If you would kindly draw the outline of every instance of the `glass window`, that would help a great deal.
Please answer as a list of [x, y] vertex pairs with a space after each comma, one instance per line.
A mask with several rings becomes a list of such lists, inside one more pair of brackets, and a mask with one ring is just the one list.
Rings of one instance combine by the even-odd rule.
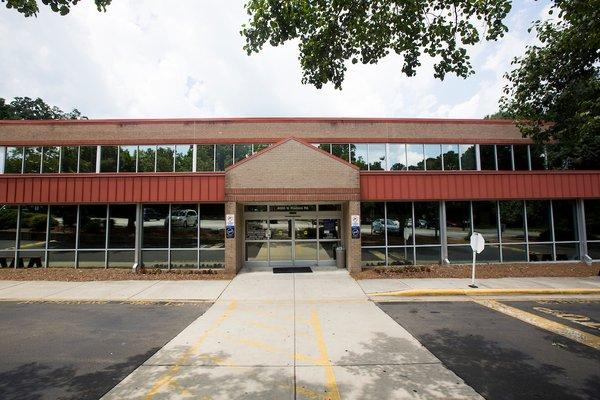
[[235, 154], [235, 162], [238, 162], [251, 155], [252, 153], [252, 145], [250, 144], [235, 144], [234, 148]]
[[479, 254], [477, 256], [477, 263], [495, 263], [500, 262], [500, 245], [496, 244], [486, 244], [484, 250]]
[[534, 170], [542, 170], [547, 169], [547, 159], [545, 151], [545, 145], [530, 145], [531, 169]]
[[121, 268], [125, 267], [130, 269], [134, 263], [135, 259], [135, 252], [131, 250], [113, 250], [108, 252], [108, 267], [112, 267]]
[[446, 203], [446, 220], [447, 242], [449, 244], [461, 244], [470, 242], [471, 230], [471, 225], [470, 202], [465, 202], [450, 201]]
[[[317, 219], [296, 219], [294, 223], [295, 235], [295, 239], [302, 240], [309, 240], [317, 238]], [[316, 246], [315, 251], [316, 253]]]
[[215, 146], [213, 145], [197, 145], [197, 171], [207, 171], [211, 172], [215, 170], [214, 160], [214, 156]]
[[225, 213], [224, 204], [202, 204], [200, 207], [200, 244], [202, 248], [224, 248], [225, 244], [224, 240], [225, 234]]
[[522, 244], [507, 244], [503, 243], [501, 247], [502, 251], [503, 262], [523, 262], [527, 261], [527, 254], [526, 245]]
[[349, 145], [347, 144], [332, 144], [332, 154], [347, 161], [349, 161]]
[[523, 201], [499, 201], [500, 213], [502, 243], [514, 243], [525, 242], [524, 210], [524, 205]]
[[341, 211], [341, 204], [320, 204], [319, 206], [319, 210], [320, 212], [327, 211]]
[[[118, 158], [118, 146], [102, 146], [101, 149], [100, 168], [100, 172], [117, 172]], [[83, 146], [82, 148], [81, 161], [83, 158]], [[82, 165], [80, 160], [80, 172], [82, 172], [81, 167]]]
[[577, 220], [575, 204], [572, 200], [554, 200], [552, 203], [554, 219], [554, 233], [556, 241], [574, 241], [578, 240], [577, 224]]
[[402, 247], [388, 248], [388, 261], [387, 266], [393, 266], [412, 265], [414, 262], [414, 258], [413, 247]]
[[92, 173], [96, 172], [96, 168], [97, 146], [80, 146], [79, 155], [79, 173]]
[[592, 200], [584, 200], [584, 207], [586, 223], [586, 232], [588, 240], [600, 240], [600, 199], [596, 199]]
[[556, 257], [556, 261], [580, 260], [579, 249], [579, 243], [556, 243], [555, 246]]
[[386, 144], [368, 144], [369, 166], [369, 170], [386, 170]]
[[339, 244], [339, 242], [319, 242], [319, 246], [318, 255], [320, 261], [332, 261], [336, 259], [335, 253], [335, 249]]
[[77, 173], [78, 155], [78, 146], [66, 146], [61, 148], [61, 173]]
[[362, 246], [372, 246], [385, 245], [385, 234], [384, 211], [384, 202], [361, 202], [361, 242]]
[[80, 210], [79, 239], [79, 249], [104, 249], [106, 246], [106, 211], [107, 213], [106, 205], [81, 205]]
[[168, 248], [168, 232], [169, 224], [168, 220], [169, 206], [165, 204], [147, 204], [143, 206], [143, 227], [142, 248]]
[[193, 145], [175, 145], [175, 172], [191, 172], [193, 168]]
[[496, 145], [497, 161], [498, 170], [513, 170], [512, 163], [512, 145]]
[[77, 206], [53, 206], [50, 207], [50, 227], [48, 248], [55, 249], [76, 249]]
[[255, 153], [260, 151], [268, 147], [270, 145], [266, 143], [260, 143], [258, 144], [253, 144], [253, 152]]
[[425, 158], [426, 170], [441, 170], [442, 166], [441, 145], [439, 144], [424, 144]]
[[266, 212], [267, 210], [267, 205], [244, 205], [244, 211], [247, 212]]
[[546, 261], [554, 261], [553, 252], [553, 245], [550, 243], [547, 244], [534, 244], [536, 245], [530, 244], [529, 247], [529, 261], [533, 262]]
[[2, 205], [0, 208], [0, 257], [14, 257], [14, 250], [16, 246], [16, 233], [18, 209], [16, 206], [10, 206]]
[[120, 146], [119, 151], [119, 172], [136, 172], [136, 162], [137, 146]]
[[105, 264], [105, 250], [99, 250], [95, 251], [78, 251], [78, 267], [83, 268], [104, 268]]
[[352, 163], [357, 166], [362, 170], [368, 170], [368, 146], [365, 144], [351, 144], [350, 147], [351, 151]]
[[329, 143], [325, 144], [318, 144], [318, 148], [328, 153], [331, 153], [331, 144], [327, 144]]
[[41, 159], [42, 147], [25, 147], [24, 158], [25, 156], [24, 169], [24, 173], [40, 173], [41, 163]]
[[142, 253], [142, 258], [144, 266], [151, 268], [160, 269], [164, 269], [168, 268], [168, 250], [143, 250]]
[[481, 170], [496, 170], [496, 166], [495, 145], [479, 145], [480, 155]]
[[136, 204], [126, 204], [122, 205], [109, 205], [109, 233], [108, 248], [135, 248], [136, 213]]
[[453, 264], [469, 263], [472, 262], [472, 248], [468, 245], [453, 245], [448, 247], [448, 257], [449, 261]]
[[271, 240], [288, 240], [292, 238], [291, 228], [292, 220], [284, 218], [285, 219], [271, 219], [269, 222]]
[[340, 239], [340, 223], [339, 219], [319, 219], [319, 239], [321, 240]]
[[388, 170], [407, 170], [406, 151], [406, 144], [388, 144], [389, 151]]
[[424, 150], [422, 144], [407, 144], [407, 166], [408, 170], [424, 170]]
[[44, 249], [46, 245], [47, 215], [47, 206], [21, 206], [20, 226], [19, 249], [29, 250], [32, 249]]
[[497, 208], [497, 203], [494, 201], [472, 201], [473, 223], [474, 231], [481, 233], [487, 243], [499, 243], [498, 229]]
[[43, 147], [43, 160], [42, 173], [58, 173], [59, 171], [60, 151], [60, 147]]
[[215, 249], [205, 250], [201, 249], [199, 252], [200, 268], [224, 268], [225, 252], [224, 250], [213, 250]]
[[23, 147], [6, 147], [5, 158], [5, 166], [4, 173], [21, 173], [23, 165], [22, 166], [23, 160]]
[[415, 263], [419, 265], [425, 265], [430, 264], [439, 263], [441, 259], [441, 246], [426, 246], [424, 247], [416, 247], [416, 256]]
[[380, 248], [362, 248], [361, 253], [362, 267], [386, 266], [386, 255], [385, 246]]
[[439, 202], [414, 202], [415, 228], [415, 245], [436, 244], [440, 244], [439, 211]]
[[529, 145], [513, 145], [513, 151], [515, 170], [529, 170], [528, 146]]
[[412, 203], [408, 202], [387, 202], [387, 220], [386, 224], [387, 228], [388, 244], [390, 246], [403, 245], [413, 245], [412, 208]]
[[246, 261], [268, 261], [268, 242], [246, 242], [246, 253], [245, 257]]
[[223, 171], [229, 166], [233, 164], [233, 144], [217, 144], [216, 147], [216, 171]]
[[48, 267], [74, 267], [75, 263], [75, 251], [48, 251]]
[[138, 146], [138, 159], [137, 172], [155, 172], [156, 154], [156, 146]]
[[171, 250], [171, 268], [176, 269], [185, 269], [196, 268], [198, 264], [197, 260], [198, 254], [198, 250]]
[[528, 240], [531, 242], [547, 242], [552, 241], [551, 227], [550, 222], [551, 218], [550, 213], [550, 201], [526, 201], [527, 222], [528, 234]]
[[194, 248], [198, 246], [198, 227], [198, 221], [197, 204], [182, 204], [180, 205], [172, 205], [171, 210], [171, 248]]
[[442, 145], [443, 157], [444, 170], [459, 170], [459, 145], [455, 144], [446, 144]]
[[291, 254], [292, 250], [291, 241], [286, 242], [270, 242], [270, 257], [271, 261], [287, 261], [291, 260]]
[[157, 147], [156, 152], [156, 172], [174, 172], [174, 165], [175, 145], [162, 145]]
[[462, 170], [477, 170], [476, 157], [476, 146], [473, 144], [459, 144], [460, 156], [460, 162]]
[[245, 240], [266, 240], [267, 238], [268, 224], [268, 220], [245, 220]]

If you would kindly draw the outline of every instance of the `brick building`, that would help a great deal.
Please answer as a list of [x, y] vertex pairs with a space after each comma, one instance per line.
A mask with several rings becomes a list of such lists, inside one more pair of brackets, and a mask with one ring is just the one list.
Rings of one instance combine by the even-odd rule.
[[240, 118], [236, 119], [38, 121], [0, 121], [0, 264], [4, 267], [130, 267], [136, 263], [159, 268], [223, 268], [234, 272], [243, 267], [302, 266], [326, 267], [336, 265], [336, 246], [346, 250], [344, 263], [351, 271], [370, 266], [469, 262], [471, 254], [468, 242], [472, 230], [484, 234], [487, 244], [479, 262], [525, 262], [600, 259], [600, 171], [569, 171], [546, 163], [545, 148], [524, 139], [510, 121], [474, 120], [299, 118]]

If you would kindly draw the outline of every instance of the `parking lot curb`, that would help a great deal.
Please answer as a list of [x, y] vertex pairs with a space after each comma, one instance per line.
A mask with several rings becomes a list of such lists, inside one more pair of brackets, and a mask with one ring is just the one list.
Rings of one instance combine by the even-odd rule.
[[600, 295], [600, 288], [565, 288], [561, 289], [543, 288], [518, 288], [496, 289], [471, 288], [467, 289], [421, 289], [397, 291], [368, 293], [369, 297], [406, 297], [439, 296], [479, 296], [502, 295]]

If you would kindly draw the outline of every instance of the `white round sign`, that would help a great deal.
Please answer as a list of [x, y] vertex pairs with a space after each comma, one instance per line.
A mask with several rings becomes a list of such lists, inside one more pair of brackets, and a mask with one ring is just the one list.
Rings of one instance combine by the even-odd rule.
[[485, 241], [483, 237], [480, 233], [474, 231], [470, 238], [470, 243], [472, 250], [478, 254], [482, 252], [485, 246]]

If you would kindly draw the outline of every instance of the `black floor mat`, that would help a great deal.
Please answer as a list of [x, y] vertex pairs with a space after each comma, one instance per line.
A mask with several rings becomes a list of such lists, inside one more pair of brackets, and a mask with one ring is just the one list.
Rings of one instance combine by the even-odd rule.
[[311, 273], [313, 272], [311, 268], [309, 267], [274, 267], [273, 269], [273, 273]]

